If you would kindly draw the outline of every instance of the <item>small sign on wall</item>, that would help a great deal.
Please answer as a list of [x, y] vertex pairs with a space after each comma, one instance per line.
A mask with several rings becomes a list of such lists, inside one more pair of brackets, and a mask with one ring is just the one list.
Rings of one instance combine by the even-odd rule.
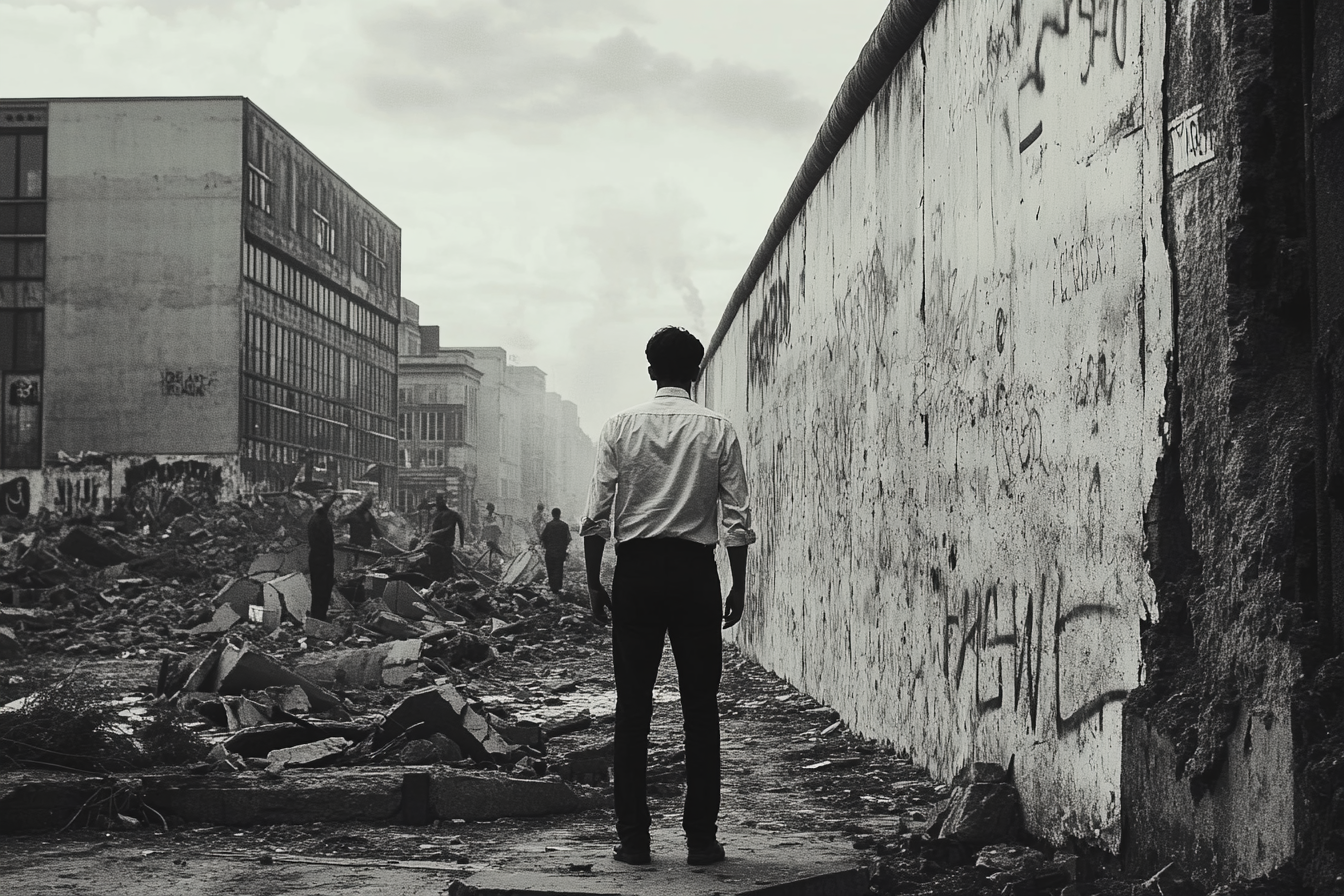
[[1215, 134], [1206, 126], [1203, 104], [1199, 104], [1182, 113], [1168, 124], [1169, 144], [1171, 148], [1172, 170], [1173, 176], [1177, 176], [1215, 158], [1216, 154]]

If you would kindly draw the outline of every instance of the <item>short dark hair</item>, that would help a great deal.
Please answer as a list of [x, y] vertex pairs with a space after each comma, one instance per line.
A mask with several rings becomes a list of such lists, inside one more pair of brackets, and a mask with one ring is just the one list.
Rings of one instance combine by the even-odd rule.
[[559, 519], [561, 515], [561, 508], [553, 508], [551, 512], [553, 518]]
[[698, 380], [705, 351], [701, 341], [684, 328], [670, 326], [659, 329], [646, 344], [646, 357], [656, 379], [694, 382]]

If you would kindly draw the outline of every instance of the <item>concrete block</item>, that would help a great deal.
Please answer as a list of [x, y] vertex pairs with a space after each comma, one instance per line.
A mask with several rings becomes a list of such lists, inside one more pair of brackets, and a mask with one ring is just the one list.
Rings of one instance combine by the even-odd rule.
[[304, 619], [304, 632], [306, 636], [320, 640], [337, 641], [344, 637], [346, 632], [344, 628], [323, 620], [309, 616]]
[[463, 818], [469, 820], [490, 820], [507, 817], [531, 817], [584, 811], [601, 803], [601, 798], [577, 792], [559, 779], [515, 779], [501, 773], [480, 772], [451, 775], [436, 774], [431, 789], [431, 800], [435, 816], [441, 818]]
[[988, 844], [1009, 842], [1016, 838], [1021, 828], [1021, 808], [1017, 789], [1011, 784], [980, 783], [966, 785], [954, 790], [941, 831], [942, 836], [970, 844]]
[[350, 745], [350, 741], [342, 737], [332, 737], [309, 743], [270, 751], [265, 758], [273, 764], [280, 764], [286, 767], [311, 767], [327, 763], [344, 752]]
[[[279, 591], [269, 587], [269, 580], [263, 588], [263, 601], [261, 622], [266, 632], [273, 632], [278, 629], [285, 612], [283, 600]], [[251, 614], [249, 618], [255, 618]]]
[[271, 721], [269, 708], [244, 697], [222, 697], [219, 702], [224, 707], [228, 730], [233, 731], [269, 724]]
[[407, 582], [395, 580], [387, 582], [381, 597], [382, 602], [392, 613], [412, 621], [422, 619], [429, 613], [428, 608], [424, 605], [421, 593]]
[[222, 694], [241, 694], [246, 690], [261, 690], [274, 686], [298, 686], [302, 688], [313, 708], [319, 710], [340, 705], [340, 700], [334, 695], [305, 678], [281, 666], [274, 660], [246, 646], [226, 644], [222, 649], [212, 671], [206, 676], [201, 689]]
[[521, 721], [514, 724], [497, 722], [492, 720], [492, 725], [499, 734], [509, 743], [518, 745], [539, 746], [545, 743], [546, 737], [544, 732], [539, 723]]
[[398, 687], [406, 683], [409, 678], [420, 670], [420, 659], [424, 643], [418, 639], [409, 639], [392, 643], [382, 663], [381, 676], [381, 684], [390, 687]]
[[225, 603], [217, 607], [211, 619], [188, 630], [189, 635], [220, 634], [229, 630], [243, 618], [238, 609], [230, 604]]
[[261, 758], [276, 750], [299, 746], [330, 738], [358, 741], [367, 737], [371, 730], [369, 726], [355, 723], [325, 722], [301, 724], [286, 722], [239, 730], [221, 742], [226, 749], [248, 758]]
[[96, 530], [83, 526], [76, 526], [69, 530], [57, 547], [63, 554], [95, 567], [107, 567], [137, 559], [137, 555], [118, 544], [113, 540]]
[[[285, 614], [301, 625], [308, 617], [312, 602], [311, 589], [308, 581], [303, 574], [295, 572], [286, 574], [265, 583], [263, 590], [266, 595], [274, 592]], [[271, 606], [271, 600], [267, 598], [267, 606]]]
[[244, 578], [236, 578], [230, 580], [217, 594], [214, 600], [215, 606], [230, 605], [242, 615], [247, 612], [246, 608], [250, 605], [262, 603], [262, 583], [252, 579]]
[[501, 585], [508, 586], [528, 583], [544, 570], [544, 561], [535, 553], [531, 550], [525, 550], [512, 559], [506, 567], [499, 581]]
[[424, 631], [403, 618], [387, 611], [382, 611], [372, 620], [368, 623], [368, 627], [382, 634], [402, 639], [418, 638]]
[[309, 572], [308, 557], [308, 550], [305, 546], [295, 548], [285, 553], [280, 566], [276, 571], [279, 575], [284, 576], [290, 574], [305, 574]]
[[250, 565], [247, 574], [249, 578], [254, 578], [258, 575], [267, 573], [278, 574], [286, 559], [286, 554], [277, 552], [259, 554]]
[[239, 826], [283, 824], [386, 822], [396, 817], [402, 802], [402, 769], [324, 769], [312, 772], [297, 770], [275, 779], [258, 772], [206, 776], [172, 775], [143, 776], [144, 801], [161, 813], [175, 815], [192, 824]]
[[489, 760], [507, 755], [511, 748], [490, 726], [486, 719], [469, 707], [466, 700], [449, 684], [415, 690], [396, 706], [379, 728], [374, 744], [379, 746], [404, 733], [408, 733], [413, 737], [426, 737], [435, 732], [445, 735], [456, 743], [466, 756], [479, 760]]

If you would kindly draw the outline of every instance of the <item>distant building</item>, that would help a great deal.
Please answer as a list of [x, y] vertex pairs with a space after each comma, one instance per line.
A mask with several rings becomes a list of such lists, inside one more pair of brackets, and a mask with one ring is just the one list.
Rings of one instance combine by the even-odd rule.
[[0, 375], [7, 400], [0, 418], [0, 467], [42, 480], [62, 454], [107, 454], [113, 494], [125, 488], [128, 471], [152, 460], [206, 477], [222, 492], [280, 488], [309, 477], [342, 486], [358, 484], [391, 492], [395, 481], [396, 352], [400, 309], [400, 229], [246, 97], [202, 98], [0, 100]]
[[592, 470], [593, 444], [580, 427], [576, 404], [546, 390], [546, 374], [537, 367], [509, 365], [507, 351], [499, 346], [442, 347], [439, 326], [419, 325], [419, 306], [403, 300], [399, 390], [399, 483], [396, 504], [404, 512], [412, 512], [442, 491], [473, 525], [478, 523], [487, 503], [494, 504], [504, 524], [506, 542], [515, 549], [527, 541], [535, 505], [560, 506], [567, 519], [579, 519]]
[[425, 327], [418, 341], [420, 354], [400, 356], [398, 427], [399, 474], [396, 507], [404, 513], [411, 513], [444, 492], [450, 505], [469, 514], [476, 501], [476, 485], [478, 477], [479, 406], [482, 372], [475, 367], [471, 351], [438, 349], [438, 327]]

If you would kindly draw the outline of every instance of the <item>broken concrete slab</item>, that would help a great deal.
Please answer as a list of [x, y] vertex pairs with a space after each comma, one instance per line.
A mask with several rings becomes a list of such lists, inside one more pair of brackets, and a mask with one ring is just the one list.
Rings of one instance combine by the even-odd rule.
[[941, 833], [943, 837], [971, 844], [1009, 843], [1019, 835], [1021, 822], [1021, 808], [1016, 786], [1002, 783], [977, 783], [955, 788], [950, 799], [947, 815], [942, 824]]
[[544, 568], [544, 561], [533, 551], [529, 549], [522, 552], [513, 558], [506, 567], [499, 580], [499, 585], [510, 586], [531, 582]]
[[257, 555], [249, 566], [247, 573], [249, 578], [266, 573], [278, 574], [286, 559], [286, 554], [278, 552], [270, 552]]
[[92, 797], [111, 786], [112, 779], [71, 773], [24, 770], [10, 770], [0, 777], [0, 833], [7, 834], [61, 827], [70, 821]]
[[70, 529], [58, 544], [58, 548], [63, 554], [95, 567], [107, 567], [136, 560], [138, 556], [133, 552], [123, 547], [106, 534], [85, 526], [75, 526]]
[[609, 804], [610, 799], [595, 791], [583, 792], [556, 779], [517, 779], [498, 772], [476, 772], [457, 774], [435, 774], [429, 798], [438, 818], [463, 818], [469, 820], [491, 820], [507, 817], [530, 817], [577, 812]]
[[405, 581], [394, 580], [388, 582], [384, 588], [381, 597], [382, 602], [392, 613], [411, 621], [422, 619], [430, 612], [424, 601], [423, 595], [415, 588]]
[[240, 730], [220, 743], [227, 749], [247, 758], [260, 758], [268, 756], [272, 751], [294, 747], [330, 738], [338, 738], [350, 741], [358, 741], [366, 737], [371, 731], [370, 726], [353, 723], [331, 723], [327, 722], [299, 724], [287, 722]]
[[470, 707], [464, 697], [450, 685], [444, 684], [414, 691], [398, 704], [379, 727], [375, 740], [375, 746], [382, 746], [403, 733], [413, 737], [426, 737], [435, 732], [443, 734], [458, 744], [465, 755], [478, 760], [490, 760], [506, 756], [510, 751], [510, 746], [490, 726], [487, 720]]
[[297, 547], [285, 553], [280, 566], [277, 570], [278, 574], [282, 576], [290, 574], [305, 574], [309, 572], [308, 551], [306, 547]]
[[263, 585], [263, 594], [267, 607], [271, 608], [277, 602], [285, 614], [301, 625], [308, 617], [312, 602], [310, 585], [303, 574], [295, 572], [279, 576]]
[[340, 687], [360, 687], [374, 689], [386, 686], [399, 686], [418, 670], [423, 643], [418, 639], [408, 639], [361, 649], [340, 649], [309, 656], [295, 666], [295, 672], [319, 684]]
[[247, 690], [260, 690], [274, 686], [300, 686], [314, 708], [320, 710], [341, 705], [339, 698], [302, 676], [290, 671], [271, 658], [247, 645], [226, 644], [219, 653], [211, 671], [206, 675], [199, 689], [223, 694], [240, 695]]
[[219, 700], [225, 711], [228, 730], [233, 731], [269, 724], [272, 720], [269, 707], [260, 704], [244, 697], [232, 697], [226, 696]]
[[9, 626], [20, 624], [27, 628], [47, 629], [56, 624], [56, 617], [49, 611], [44, 609], [7, 606], [0, 606], [0, 624]]
[[208, 635], [221, 634], [227, 631], [244, 618], [235, 607], [227, 603], [219, 606], [215, 611], [211, 619], [188, 630], [188, 634], [195, 635]]
[[546, 738], [545, 734], [539, 723], [530, 721], [521, 720], [515, 723], [509, 723], [491, 718], [491, 724], [500, 735], [510, 743], [518, 745], [539, 746], [545, 742]]
[[319, 640], [336, 641], [344, 637], [346, 633], [344, 628], [323, 620], [308, 615], [303, 623], [305, 635]]
[[242, 615], [247, 612], [246, 608], [250, 605], [262, 603], [262, 583], [252, 579], [244, 578], [233, 578], [216, 595], [214, 599], [215, 606], [230, 605]]
[[412, 639], [424, 634], [424, 630], [416, 626], [399, 616], [387, 611], [380, 611], [375, 618], [369, 621], [368, 627], [378, 633], [402, 639]]
[[275, 749], [267, 754], [266, 759], [274, 765], [286, 768], [314, 767], [328, 763], [345, 752], [352, 742], [342, 737], [330, 737], [324, 739], [290, 747]]

